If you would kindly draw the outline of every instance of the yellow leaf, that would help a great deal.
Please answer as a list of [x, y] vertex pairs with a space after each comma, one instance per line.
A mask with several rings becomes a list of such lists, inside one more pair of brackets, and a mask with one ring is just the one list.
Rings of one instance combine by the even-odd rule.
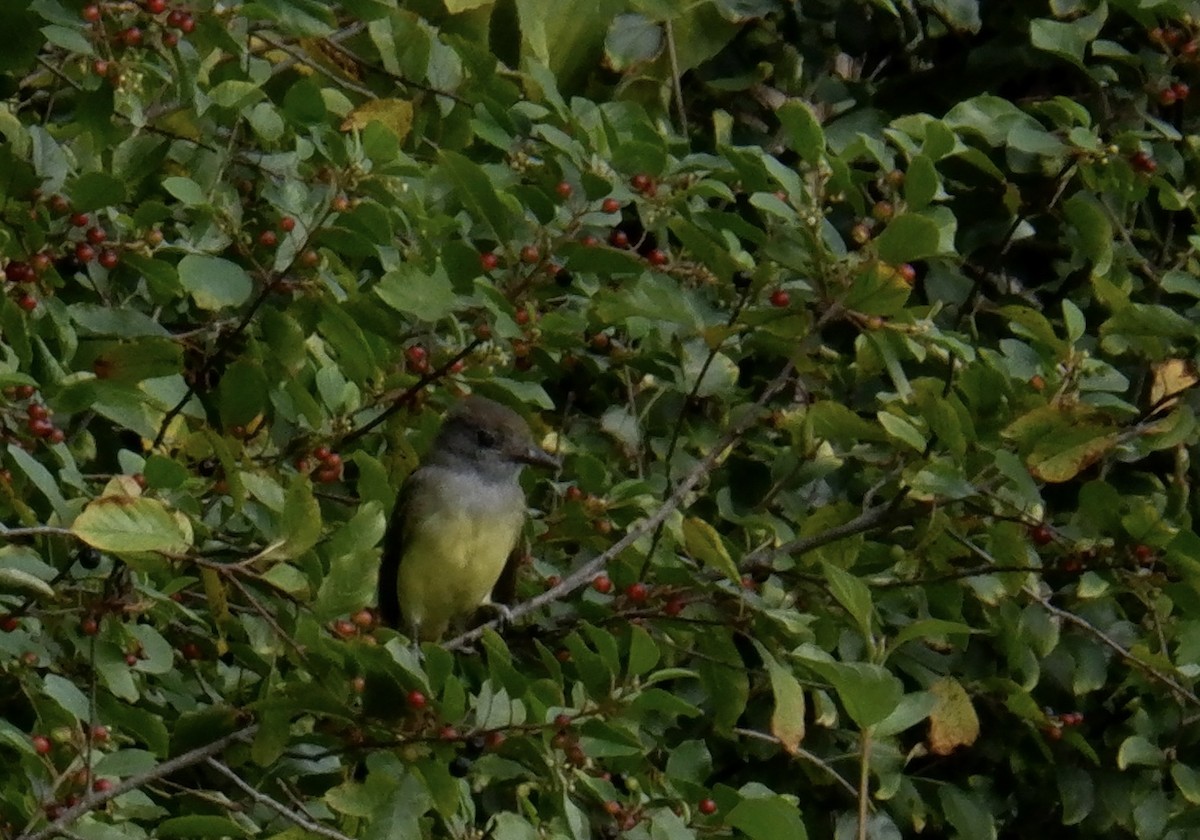
[[1181, 359], [1169, 359], [1153, 366], [1153, 378], [1150, 394], [1150, 403], [1155, 413], [1167, 412], [1178, 402], [1177, 395], [1200, 382], [1192, 365], [1189, 361]]
[[228, 646], [226, 630], [233, 622], [233, 618], [229, 608], [227, 593], [224, 584], [216, 570], [211, 568], [202, 568], [200, 573], [209, 607], [217, 625], [218, 633], [216, 644], [218, 655], [223, 655], [228, 652]]
[[932, 752], [938, 755], [948, 755], [960, 746], [969, 746], [977, 739], [980, 730], [979, 721], [970, 698], [966, 691], [958, 681], [950, 677], [943, 677], [932, 684], [930, 690], [936, 701], [930, 716], [929, 744]]
[[340, 127], [342, 131], [361, 130], [372, 122], [379, 122], [394, 133], [401, 142], [406, 138], [411, 129], [413, 118], [413, 106], [409, 101], [398, 99], [380, 99], [367, 102], [354, 109], [345, 119]]

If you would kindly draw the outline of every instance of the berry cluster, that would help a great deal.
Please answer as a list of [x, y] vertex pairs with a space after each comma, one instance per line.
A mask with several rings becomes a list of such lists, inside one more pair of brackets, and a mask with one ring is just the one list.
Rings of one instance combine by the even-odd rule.
[[[343, 462], [341, 456], [324, 444], [315, 448], [310, 456], [318, 462], [313, 474], [314, 480], [320, 483], [335, 483], [341, 479], [343, 468]], [[314, 468], [308, 456], [300, 456], [296, 460], [294, 465], [298, 471], [305, 473], [311, 472]]]

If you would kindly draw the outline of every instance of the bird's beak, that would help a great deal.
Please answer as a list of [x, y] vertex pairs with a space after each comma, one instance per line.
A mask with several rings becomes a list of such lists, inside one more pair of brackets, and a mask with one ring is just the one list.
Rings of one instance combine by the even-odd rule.
[[521, 463], [533, 466], [556, 470], [561, 467], [561, 460], [535, 445], [532, 445], [526, 449], [517, 453], [515, 459]]

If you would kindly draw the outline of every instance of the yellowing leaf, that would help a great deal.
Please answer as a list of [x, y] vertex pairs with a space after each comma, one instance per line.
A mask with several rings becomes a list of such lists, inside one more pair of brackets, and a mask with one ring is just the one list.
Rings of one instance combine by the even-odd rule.
[[686, 550], [689, 556], [719, 571], [735, 582], [740, 580], [740, 574], [715, 528], [706, 522], [696, 517], [689, 517], [683, 521], [683, 533]]
[[1036, 446], [1027, 459], [1027, 464], [1033, 477], [1052, 483], [1058, 483], [1070, 480], [1102, 457], [1118, 443], [1118, 435], [1114, 432], [1105, 433], [1098, 429], [1085, 427], [1068, 434], [1057, 435]]
[[175, 516], [160, 500], [145, 497], [137, 498], [125, 495], [106, 495], [89, 503], [71, 525], [72, 533], [86, 543], [101, 550], [121, 556], [149, 552], [171, 555], [183, 554], [191, 547], [193, 535], [187, 518]]
[[203, 568], [200, 572], [208, 604], [217, 625], [218, 633], [216, 644], [219, 656], [228, 652], [227, 629], [234, 622], [229, 606], [227, 593], [224, 583], [216, 570], [211, 568]]
[[805, 698], [800, 683], [788, 669], [778, 663], [762, 646], [757, 646], [766, 666], [771, 682], [775, 703], [771, 721], [771, 731], [788, 753], [795, 754], [805, 735]]
[[944, 677], [931, 684], [930, 691], [936, 700], [930, 716], [929, 744], [932, 752], [938, 755], [948, 755], [960, 746], [970, 746], [977, 738], [980, 731], [979, 721], [969, 695], [958, 681], [951, 677]]
[[1178, 401], [1177, 395], [1200, 382], [1192, 365], [1189, 361], [1181, 359], [1168, 359], [1153, 366], [1153, 378], [1150, 394], [1150, 405], [1158, 413], [1170, 410]]
[[378, 122], [393, 132], [400, 141], [404, 140], [411, 130], [413, 119], [413, 107], [411, 102], [399, 99], [381, 99], [366, 102], [350, 112], [340, 126], [342, 131], [359, 130], [365, 129], [371, 122]]

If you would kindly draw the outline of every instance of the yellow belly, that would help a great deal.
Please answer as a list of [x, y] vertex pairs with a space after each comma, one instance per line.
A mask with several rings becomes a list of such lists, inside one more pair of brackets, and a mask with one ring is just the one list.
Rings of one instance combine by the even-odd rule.
[[398, 573], [398, 595], [402, 612], [417, 629], [420, 640], [436, 640], [442, 637], [454, 619], [471, 613], [487, 601], [519, 537], [523, 511], [517, 510], [515, 515], [470, 516], [459, 514], [438, 516], [411, 523]]

